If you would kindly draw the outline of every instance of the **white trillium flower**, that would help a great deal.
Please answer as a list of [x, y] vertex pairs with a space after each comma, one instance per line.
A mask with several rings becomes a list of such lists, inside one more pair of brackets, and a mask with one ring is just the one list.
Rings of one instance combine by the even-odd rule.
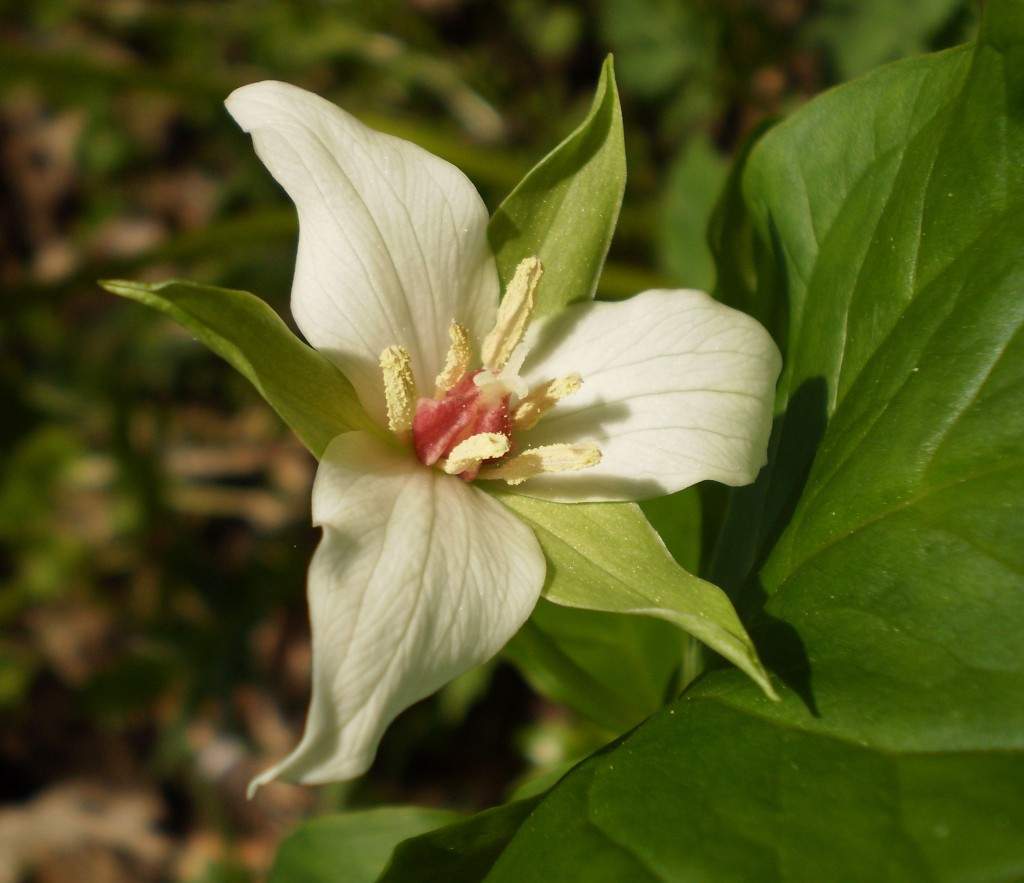
[[291, 304], [296, 323], [309, 342], [345, 373], [369, 415], [388, 433], [348, 432], [333, 439], [322, 457], [313, 489], [312, 518], [324, 533], [311, 563], [308, 586], [313, 652], [312, 702], [304, 736], [292, 754], [254, 780], [251, 790], [278, 777], [306, 784], [348, 779], [367, 771], [386, 727], [401, 711], [495, 654], [528, 618], [545, 583], [545, 557], [531, 529], [481, 488], [492, 484], [558, 502], [637, 500], [667, 494], [708, 478], [736, 486], [752, 482], [765, 461], [774, 387], [782, 359], [760, 324], [696, 291], [647, 291], [620, 303], [586, 302], [532, 323], [533, 297], [543, 270], [536, 258], [522, 262], [499, 309], [499, 279], [486, 234], [489, 213], [471, 183], [459, 170], [411, 143], [371, 130], [334, 105], [294, 86], [268, 81], [237, 89], [226, 102], [230, 113], [253, 138], [257, 153], [297, 206], [300, 232]]

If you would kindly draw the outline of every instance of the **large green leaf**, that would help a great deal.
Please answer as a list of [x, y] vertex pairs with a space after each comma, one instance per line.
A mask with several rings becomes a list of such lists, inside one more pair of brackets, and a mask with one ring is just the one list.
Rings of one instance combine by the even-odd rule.
[[544, 267], [544, 277], [538, 290], [536, 311], [539, 316], [556, 312], [569, 303], [593, 297], [618, 216], [626, 181], [626, 168], [621, 115], [611, 58], [607, 60], [603, 68], [591, 110], [581, 125], [529, 172], [493, 214], [488, 231], [503, 285], [507, 285], [521, 259], [538, 255]]
[[[792, 309], [787, 366], [780, 389], [788, 403], [763, 487], [765, 503], [757, 530], [742, 529], [763, 544], [753, 557], [766, 559], [758, 579], [746, 581], [745, 604], [767, 595], [763, 644], [808, 702], [772, 710], [751, 699], [759, 714], [777, 715], [805, 726], [894, 748], [1003, 747], [1019, 745], [1024, 728], [1024, 670], [1014, 637], [1024, 628], [1024, 556], [1021, 499], [1024, 482], [1024, 353], [1019, 332], [1024, 314], [1024, 120], [1020, 109], [1024, 100], [1024, 7], [992, 3], [976, 52], [960, 50], [900, 64], [824, 97], [767, 135], [745, 170], [745, 189], [763, 239], [781, 243], [778, 275], [785, 280]], [[814, 152], [798, 152], [798, 145], [814, 142]]]
[[781, 415], [768, 467], [757, 487], [738, 495], [717, 570], [757, 618], [754, 634], [768, 664], [785, 684], [782, 703], [769, 703], [734, 669], [710, 672], [678, 702], [569, 774], [523, 818], [509, 818], [506, 844], [486, 879], [679, 880], [1009, 880], [1024, 877], [1024, 593], [1024, 339], [1024, 7], [1010, 0], [989, 0], [978, 46], [894, 65], [820, 98], [766, 135], [750, 154], [741, 186], [759, 241], [757, 292], [784, 292], [789, 306], [787, 365], [780, 391]]
[[[926, 753], [892, 753], [810, 733], [746, 715], [714, 701], [683, 700], [662, 712], [614, 746], [577, 767], [523, 819], [508, 815], [510, 840], [484, 876], [444, 876], [444, 864], [397, 878], [403, 881], [487, 879], [488, 883], [583, 880], [604, 883], [693, 880], [798, 881], [851, 881], [1018, 880], [1024, 872], [1024, 805], [1021, 801], [1024, 755], [953, 750], [945, 757]], [[430, 834], [434, 855], [444, 855], [438, 848], [443, 831]], [[400, 848], [412, 858], [414, 840]], [[462, 823], [464, 841], [471, 823]]]
[[356, 430], [379, 432], [378, 428], [365, 414], [351, 385], [327, 359], [298, 339], [267, 304], [250, 293], [181, 281], [150, 283], [112, 280], [101, 283], [108, 291], [140, 302], [168, 314], [226, 360], [249, 380], [315, 456], [319, 457], [331, 439], [342, 432]]

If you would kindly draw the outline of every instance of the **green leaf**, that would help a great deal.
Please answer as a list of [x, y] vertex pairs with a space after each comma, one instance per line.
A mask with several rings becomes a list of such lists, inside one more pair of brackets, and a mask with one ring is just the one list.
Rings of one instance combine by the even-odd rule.
[[658, 533], [675, 560], [684, 568], [692, 572], [699, 572], [701, 560], [701, 527], [703, 516], [700, 489], [699, 485], [689, 487], [675, 493], [642, 501], [638, 504], [645, 517]]
[[511, 803], [498, 809], [483, 812], [466, 821], [427, 835], [406, 842], [398, 846], [388, 867], [380, 879], [381, 883], [415, 883], [419, 881], [463, 881], [483, 879], [503, 848], [509, 836], [532, 811], [538, 801], [537, 797]]
[[618, 216], [625, 185], [626, 171], [622, 124], [611, 57], [604, 64], [592, 107], [582, 124], [528, 173], [493, 214], [488, 231], [503, 286], [507, 286], [520, 260], [538, 255], [544, 267], [544, 277], [537, 294], [537, 316], [555, 312], [569, 303], [593, 297]]
[[459, 818], [457, 813], [442, 810], [410, 807], [395, 807], [329, 816], [306, 822], [284, 840], [279, 849], [267, 883], [293, 883], [298, 880], [307, 883], [371, 883], [378, 878], [388, 861], [395, 846], [402, 841], [455, 822]]
[[152, 284], [112, 280], [99, 283], [108, 291], [137, 301], [167, 313], [246, 377], [315, 456], [319, 457], [331, 439], [342, 432], [356, 430], [380, 433], [379, 428], [366, 416], [351, 385], [327, 359], [298, 339], [266, 303], [249, 293], [182, 281], [169, 281]]
[[[511, 883], [527, 880], [585, 880], [603, 883], [693, 880], [777, 881], [1016, 880], [1024, 873], [1024, 815], [1020, 798], [1024, 759], [1019, 753], [954, 751], [944, 758], [925, 753], [896, 754], [802, 731], [737, 712], [713, 700], [695, 701], [684, 698], [608, 749], [579, 765], [524, 815], [499, 810], [487, 820], [492, 831], [504, 822], [506, 843], [484, 874], [430, 878], [413, 873], [393, 880], [451, 879]], [[411, 867], [440, 853], [446, 831], [436, 831], [425, 840], [413, 840], [399, 847]], [[461, 843], [469, 839], [477, 818], [459, 824]]]
[[565, 606], [613, 613], [654, 616], [672, 623], [734, 663], [758, 683], [768, 696], [776, 695], [728, 598], [720, 589], [680, 568], [635, 504], [587, 504], [561, 505], [503, 492], [498, 498], [533, 527], [549, 563], [543, 595], [550, 601]]
[[781, 242], [779, 274], [791, 295], [790, 347], [781, 392], [788, 400], [762, 490], [767, 501], [756, 529], [763, 568], [745, 587], [746, 598], [766, 597], [762, 649], [807, 699], [807, 706], [768, 707], [750, 696], [750, 709], [869, 744], [929, 750], [1018, 747], [1024, 727], [1024, 677], [1017, 637], [1024, 629], [1023, 462], [1020, 455], [1024, 426], [1024, 254], [1024, 10], [1016, 3], [992, 3], [976, 52], [960, 50], [902, 63], [823, 97], [768, 134], [751, 156], [744, 186], [762, 237]]

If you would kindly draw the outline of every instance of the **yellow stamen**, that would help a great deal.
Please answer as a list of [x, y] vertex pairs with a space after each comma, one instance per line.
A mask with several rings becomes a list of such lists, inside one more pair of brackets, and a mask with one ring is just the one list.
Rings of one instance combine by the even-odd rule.
[[503, 456], [508, 452], [510, 445], [509, 439], [505, 435], [498, 433], [480, 433], [467, 438], [455, 446], [442, 466], [443, 470], [448, 474], [457, 475], [467, 470], [474, 470], [480, 467], [482, 461]]
[[394, 345], [385, 349], [380, 355], [380, 365], [383, 375], [389, 430], [398, 433], [411, 429], [415, 412], [416, 392], [409, 353], [401, 346]]
[[542, 265], [537, 257], [531, 257], [522, 261], [518, 266], [500, 305], [494, 329], [485, 338], [482, 348], [482, 365], [486, 370], [497, 372], [504, 368], [511, 354], [522, 340], [534, 309], [534, 295], [543, 273]]
[[582, 380], [578, 372], [565, 377], [550, 381], [534, 389], [519, 403], [513, 414], [514, 429], [525, 430], [533, 428], [543, 415], [560, 401], [580, 388]]
[[458, 322], [453, 322], [449, 330], [450, 345], [443, 370], [436, 378], [435, 398], [440, 398], [450, 389], [459, 383], [465, 375], [472, 357], [472, 350], [468, 330]]
[[556, 473], [579, 470], [597, 465], [601, 459], [601, 452], [597, 444], [556, 444], [534, 448], [512, 458], [505, 462], [482, 471], [477, 477], [487, 479], [502, 479], [510, 485], [517, 485], [537, 475], [548, 473]]

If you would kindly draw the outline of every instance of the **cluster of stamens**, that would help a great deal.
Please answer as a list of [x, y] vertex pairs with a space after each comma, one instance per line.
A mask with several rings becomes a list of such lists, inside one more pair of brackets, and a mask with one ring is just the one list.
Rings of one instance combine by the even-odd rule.
[[600, 449], [593, 443], [544, 445], [514, 454], [513, 433], [531, 429], [549, 409], [579, 388], [582, 379], [576, 374], [548, 381], [530, 391], [518, 374], [527, 353], [523, 340], [534, 309], [534, 295], [542, 274], [541, 262], [535, 256], [520, 263], [499, 308], [495, 326], [481, 344], [481, 368], [469, 371], [474, 354], [467, 329], [456, 321], [450, 326], [450, 348], [442, 371], [436, 378], [433, 398], [418, 398], [409, 355], [401, 345], [389, 346], [381, 355], [389, 428], [400, 436], [410, 436], [419, 461], [465, 479], [501, 479], [513, 486], [542, 473], [572, 471], [594, 466], [600, 461]]

